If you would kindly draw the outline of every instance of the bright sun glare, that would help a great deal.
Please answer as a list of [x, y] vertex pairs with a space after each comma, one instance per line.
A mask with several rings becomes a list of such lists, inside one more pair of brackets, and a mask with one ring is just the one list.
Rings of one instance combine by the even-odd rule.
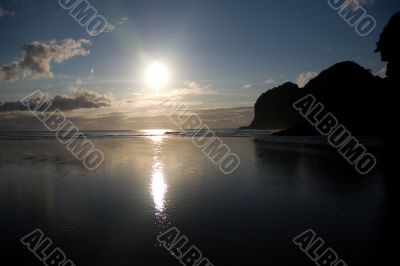
[[153, 87], [158, 90], [159, 89], [168, 82], [169, 76], [169, 72], [166, 66], [163, 64], [156, 62], [148, 66], [146, 70], [145, 76], [147, 84]]

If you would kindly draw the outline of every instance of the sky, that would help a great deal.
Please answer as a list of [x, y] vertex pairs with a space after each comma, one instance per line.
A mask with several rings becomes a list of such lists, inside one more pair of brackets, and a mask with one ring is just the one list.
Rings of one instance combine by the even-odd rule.
[[[0, 0], [0, 130], [39, 128], [25, 112], [5, 108], [4, 103], [14, 103], [35, 90], [40, 90], [52, 97], [73, 103], [71, 108], [65, 110], [66, 114], [84, 129], [126, 129], [161, 128], [170, 126], [157, 105], [168, 96], [179, 96], [191, 109], [204, 115], [211, 127], [235, 127], [247, 124], [251, 121], [254, 103], [262, 93], [287, 81], [297, 82], [301, 87], [323, 70], [336, 63], [349, 60], [354, 61], [375, 73], [381, 73], [385, 66], [380, 60], [379, 54], [374, 53], [375, 45], [387, 21], [400, 7], [398, 0], [358, 0], [369, 14], [376, 19], [377, 26], [369, 36], [362, 37], [329, 5], [327, 0], [255, 0], [251, 1], [203, 0], [92, 0], [88, 1], [107, 22], [104, 32], [95, 37], [55, 0]], [[145, 81], [146, 68], [155, 62], [161, 62], [168, 70], [169, 82], [157, 89]], [[85, 101], [96, 102], [88, 107]]]

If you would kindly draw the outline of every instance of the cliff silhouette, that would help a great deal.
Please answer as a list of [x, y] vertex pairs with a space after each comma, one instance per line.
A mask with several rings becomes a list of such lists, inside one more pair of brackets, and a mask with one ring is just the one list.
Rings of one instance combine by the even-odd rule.
[[383, 62], [387, 62], [387, 77], [383, 78], [373, 75], [370, 71], [355, 63], [349, 61], [338, 63], [323, 71], [316, 77], [310, 81], [302, 89], [292, 83], [287, 83], [268, 91], [260, 96], [255, 105], [255, 115], [251, 124], [245, 129], [266, 129], [270, 130], [281, 129], [278, 135], [319, 135], [315, 129], [292, 107], [293, 103], [310, 93], [319, 101], [324, 104], [326, 112], [332, 112], [344, 126], [355, 135], [383, 136], [389, 132], [393, 122], [388, 120], [394, 115], [393, 105], [395, 97], [394, 93], [399, 84], [400, 67], [399, 52], [400, 47], [398, 38], [400, 29], [400, 11], [392, 17], [382, 33], [378, 42], [376, 51], [381, 53]]
[[301, 122], [302, 118], [297, 111], [292, 108], [290, 108], [294, 102], [301, 98], [303, 94], [299, 87], [295, 84], [289, 82], [270, 90], [260, 96], [255, 105], [255, 116], [253, 121], [249, 127], [243, 127], [243, 129], [249, 128], [250, 129], [270, 129], [274, 130], [287, 128]]
[[387, 62], [387, 69], [386, 74], [389, 79], [394, 79], [398, 81], [400, 77], [400, 38], [399, 40], [400, 32], [400, 12], [397, 12], [389, 21], [385, 27], [383, 32], [381, 33], [380, 38], [377, 44], [377, 48], [375, 52], [381, 52], [381, 58], [383, 62]]

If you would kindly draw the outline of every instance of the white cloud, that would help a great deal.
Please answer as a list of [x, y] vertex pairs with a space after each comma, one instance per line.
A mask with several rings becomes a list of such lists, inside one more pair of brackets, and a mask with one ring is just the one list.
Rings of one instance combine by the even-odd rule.
[[83, 39], [78, 40], [70, 39], [64, 39], [66, 40], [59, 41], [53, 40], [49, 42], [43, 42], [35, 41], [29, 44], [24, 45], [22, 49], [23, 55], [19, 60], [16, 60], [7, 65], [0, 67], [0, 81], [6, 81], [11, 82], [16, 81], [22, 78], [32, 77], [33, 78], [51, 78], [53, 75], [51, 68], [52, 63], [62, 63], [67, 60], [76, 56], [86, 56], [91, 52], [83, 47], [86, 45], [91, 45], [90, 41]]
[[115, 21], [115, 24], [122, 25], [126, 23], [128, 19], [127, 17], [123, 17], [119, 18], [119, 19]]
[[94, 77], [94, 68], [91, 68], [90, 70], [90, 74], [87, 78], [87, 80], [92, 80]]
[[374, 71], [374, 75], [378, 76], [382, 78], [386, 78], [387, 76], [386, 77], [387, 66], [386, 66], [381, 69], [375, 72]]
[[184, 88], [177, 89], [172, 91], [171, 95], [181, 96], [186, 95], [216, 95], [217, 91], [211, 89], [211, 85], [202, 86], [194, 81], [186, 81], [184, 84]]
[[113, 25], [115, 24], [108, 23], [105, 28], [104, 31], [105, 32], [111, 32], [115, 30], [117, 28]]
[[74, 85], [70, 85], [67, 90], [72, 93], [74, 93], [78, 92], [79, 88], [79, 85], [77, 84], [72, 84]]
[[276, 83], [276, 81], [272, 79], [268, 79], [264, 81], [264, 85], [275, 85]]
[[307, 72], [300, 74], [297, 80], [297, 83], [299, 87], [303, 87], [312, 79], [316, 77], [319, 73], [318, 72], [314, 72], [308, 71], [310, 72]]
[[3, 17], [10, 16], [14, 16], [15, 14], [16, 13], [7, 10], [0, 6], [0, 18]]
[[107, 24], [105, 29], [104, 32], [111, 32], [115, 30], [116, 29], [116, 25], [119, 25], [120, 26], [124, 24], [128, 21], [128, 18], [126, 17], [123, 17], [119, 18], [113, 21], [113, 23], [109, 23]]
[[252, 84], [247, 84], [243, 86], [243, 89], [251, 89], [252, 88]]

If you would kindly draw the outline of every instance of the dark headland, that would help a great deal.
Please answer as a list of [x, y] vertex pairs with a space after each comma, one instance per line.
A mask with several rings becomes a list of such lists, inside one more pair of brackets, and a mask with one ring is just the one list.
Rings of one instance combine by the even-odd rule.
[[381, 34], [375, 52], [380, 52], [382, 61], [387, 63], [386, 78], [375, 76], [370, 71], [355, 63], [349, 61], [338, 63], [323, 71], [302, 88], [289, 82], [268, 91], [261, 95], [255, 105], [255, 115], [251, 124], [243, 129], [282, 130], [275, 134], [296, 136], [309, 135], [318, 135], [317, 131], [292, 107], [293, 103], [305, 96], [311, 94], [324, 105], [326, 110], [334, 114], [340, 122], [355, 135], [364, 136], [385, 136], [393, 131], [395, 123], [396, 96], [395, 91], [400, 87], [400, 58], [399, 54], [400, 44], [400, 12], [397, 12], [390, 20]]

